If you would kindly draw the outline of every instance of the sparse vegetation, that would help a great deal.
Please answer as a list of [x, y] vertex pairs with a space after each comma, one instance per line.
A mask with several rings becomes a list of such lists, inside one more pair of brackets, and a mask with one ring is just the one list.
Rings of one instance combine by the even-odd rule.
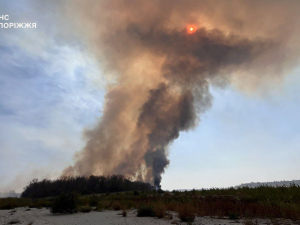
[[69, 205], [69, 201], [60, 197], [56, 198], [31, 199], [25, 198], [8, 198], [0, 199], [0, 209], [13, 209], [17, 207], [48, 207], [52, 205], [52, 212], [75, 212], [81, 206], [82, 210], [89, 211], [93, 209], [97, 211], [110, 210], [124, 210], [120, 213], [124, 214], [125, 209], [138, 209], [137, 216], [148, 216], [162, 218], [166, 217], [168, 211], [177, 212], [179, 218], [183, 221], [189, 221], [193, 219], [193, 215], [200, 216], [215, 216], [233, 219], [238, 219], [247, 218], [250, 222], [252, 218], [280, 218], [296, 220], [300, 220], [300, 187], [295, 185], [288, 187], [268, 187], [264, 186], [256, 188], [238, 188], [194, 190], [182, 192], [178, 191], [159, 193], [155, 190], [145, 191], [132, 191], [106, 194], [88, 195], [78, 195], [78, 199], [72, 203], [72, 207], [67, 207], [63, 210], [59, 207]]
[[20, 207], [41, 208], [39, 207], [50, 207], [51, 205], [51, 199], [41, 199], [35, 200], [37, 199], [19, 198], [12, 198], [8, 197], [10, 198], [0, 198], [0, 210], [8, 209], [12, 209]]

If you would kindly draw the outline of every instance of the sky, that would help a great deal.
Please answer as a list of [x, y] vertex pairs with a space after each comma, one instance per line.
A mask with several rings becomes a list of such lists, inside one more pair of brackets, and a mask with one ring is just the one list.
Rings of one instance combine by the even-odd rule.
[[[0, 29], [0, 181], [0, 192], [13, 190], [20, 192], [29, 181], [35, 178], [42, 179], [46, 178], [51, 179], [57, 178], [65, 167], [73, 163], [74, 153], [79, 151], [86, 145], [82, 133], [87, 129], [92, 129], [100, 119], [103, 113], [105, 90], [104, 70], [88, 52], [84, 43], [78, 38], [71, 39], [58, 32], [58, 22], [48, 22], [54, 19], [43, 11], [49, 6], [32, 8], [29, 1], [16, 2], [0, 1], [0, 15], [10, 15], [10, 22], [37, 22], [37, 29]], [[162, 177], [162, 188], [167, 190], [234, 186], [243, 183], [300, 179], [299, 149], [300, 135], [300, 75], [300, 67], [295, 66], [276, 86], [250, 92], [241, 91], [238, 86], [232, 85], [225, 87], [210, 87], [213, 98], [211, 107], [201, 116], [201, 120], [194, 129], [181, 133], [179, 138], [168, 147], [170, 163]]]

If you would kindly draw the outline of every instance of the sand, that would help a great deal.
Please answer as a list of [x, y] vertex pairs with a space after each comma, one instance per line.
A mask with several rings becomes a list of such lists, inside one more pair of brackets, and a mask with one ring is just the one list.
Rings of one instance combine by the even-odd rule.
[[[155, 225], [174, 224], [187, 224], [185, 223], [181, 223], [176, 214], [172, 212], [173, 218], [171, 219], [162, 219], [146, 217], [136, 217], [136, 210], [128, 211], [127, 217], [122, 217], [121, 211], [106, 211], [100, 212], [80, 213], [64, 215], [55, 215], [49, 212], [49, 209], [44, 208], [40, 209], [18, 208], [13, 210], [0, 210], [0, 224], [13, 224], [14, 221], [16, 225], [17, 224], [27, 225], [31, 224], [38, 225], [46, 225], [44, 224], [53, 225], [59, 224], [62, 225], [77, 225], [81, 224], [86, 225], [115, 225], [136, 225], [140, 224], [144, 225], [157, 224]], [[212, 225], [224, 225], [245, 224], [245, 220], [240, 220], [236, 221], [227, 219], [221, 219], [206, 217], [196, 217], [194, 224], [205, 225], [203, 224]], [[257, 220], [253, 220], [254, 224], [272, 224], [270, 219], [258, 219]], [[287, 220], [277, 223], [280, 224], [298, 224], [296, 223], [292, 223], [292, 221]]]

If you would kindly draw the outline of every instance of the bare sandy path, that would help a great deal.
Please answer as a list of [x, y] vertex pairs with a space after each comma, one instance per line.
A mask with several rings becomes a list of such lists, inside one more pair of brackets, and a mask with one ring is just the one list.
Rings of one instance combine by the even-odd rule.
[[[184, 224], [186, 223], [181, 223], [175, 213], [173, 213], [173, 219], [170, 220], [146, 217], [141, 218], [136, 216], [136, 211], [134, 210], [129, 211], [127, 217], [122, 217], [120, 211], [106, 211], [100, 212], [80, 213], [64, 215], [54, 215], [50, 213], [48, 209], [38, 209], [18, 208], [14, 210], [0, 210], [0, 224], [4, 225], [8, 224], [12, 222], [16, 222], [16, 224], [28, 225], [32, 224], [37, 225], [83, 225], [137, 225], [141, 224], [144, 225], [148, 225], [152, 224], [154, 225], [177, 224]], [[193, 224], [198, 225], [234, 225], [245, 224], [243, 220], [237, 221], [226, 219], [219, 219], [207, 217], [197, 217]], [[260, 219], [256, 220], [253, 220], [254, 224], [263, 224], [267, 224], [272, 225], [271, 221], [267, 219]], [[278, 224], [295, 224], [290, 221], [286, 220], [287, 221], [282, 221]]]

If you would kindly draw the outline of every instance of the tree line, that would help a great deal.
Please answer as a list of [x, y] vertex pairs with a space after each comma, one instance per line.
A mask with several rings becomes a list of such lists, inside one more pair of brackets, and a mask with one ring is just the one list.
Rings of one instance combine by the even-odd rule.
[[59, 178], [55, 180], [49, 180], [45, 179], [41, 181], [34, 179], [25, 187], [21, 197], [26, 198], [42, 198], [56, 196], [60, 195], [61, 193], [74, 192], [82, 195], [91, 194], [106, 193], [110, 192], [133, 191], [142, 191], [151, 190], [154, 188], [151, 184], [138, 181], [131, 181], [123, 176], [121, 175], [110, 175], [108, 176], [80, 176], [72, 177], [70, 176]]

